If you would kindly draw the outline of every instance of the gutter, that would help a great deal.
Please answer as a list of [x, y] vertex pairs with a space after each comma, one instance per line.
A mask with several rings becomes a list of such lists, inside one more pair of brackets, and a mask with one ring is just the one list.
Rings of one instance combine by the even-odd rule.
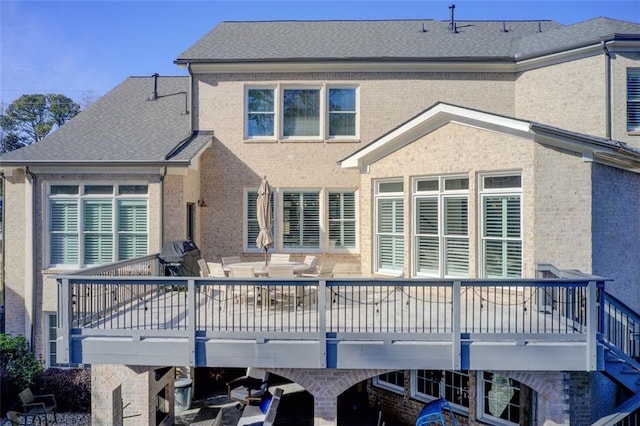
[[611, 55], [607, 47], [607, 43], [612, 40], [602, 40], [601, 44], [605, 57], [605, 89], [606, 111], [605, 110], [606, 118], [606, 122], [605, 135], [607, 139], [612, 139], [612, 106], [611, 95], [612, 91], [611, 86]]

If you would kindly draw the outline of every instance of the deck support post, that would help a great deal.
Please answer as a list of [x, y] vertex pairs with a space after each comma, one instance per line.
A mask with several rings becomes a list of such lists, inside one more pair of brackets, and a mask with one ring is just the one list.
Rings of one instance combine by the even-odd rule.
[[461, 281], [454, 281], [452, 289], [452, 316], [451, 314], [452, 322], [452, 327], [451, 331], [452, 335], [452, 370], [460, 370], [461, 366], [461, 291]]
[[597, 304], [598, 300], [598, 289], [596, 281], [589, 281], [587, 289], [586, 313], [587, 317], [587, 348], [586, 352], [587, 356], [586, 363], [586, 371], [597, 371], [597, 359], [598, 327], [598, 308]]

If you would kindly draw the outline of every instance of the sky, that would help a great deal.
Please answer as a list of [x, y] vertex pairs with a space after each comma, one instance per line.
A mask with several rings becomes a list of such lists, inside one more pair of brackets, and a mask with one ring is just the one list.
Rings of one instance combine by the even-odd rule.
[[45, 93], [64, 94], [83, 106], [103, 95], [130, 76], [147, 76], [157, 72], [161, 75], [188, 75], [173, 63], [176, 58], [221, 21], [288, 20], [449, 19], [449, 5], [454, 2], [456, 20], [552, 20], [568, 25], [601, 16], [640, 23], [640, 1], [550, 0], [527, 1], [523, 0], [484, 1], [480, 0], [457, 0], [443, 1], [421, 0], [407, 1], [365, 0], [321, 1], [316, 0], [258, 1], [226, 1], [130, 0], [108, 1], [79, 0], [67, 1], [0, 0], [0, 101], [4, 107], [24, 94]]

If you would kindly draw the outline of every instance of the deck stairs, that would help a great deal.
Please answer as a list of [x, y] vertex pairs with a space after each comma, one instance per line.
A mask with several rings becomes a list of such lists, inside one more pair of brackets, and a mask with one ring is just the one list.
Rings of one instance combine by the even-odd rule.
[[603, 373], [608, 377], [626, 388], [632, 396], [614, 409], [612, 413], [596, 421], [592, 426], [615, 426], [636, 425], [640, 423], [640, 362], [638, 362], [640, 349], [640, 315], [629, 308], [611, 295], [604, 293], [605, 314], [601, 321], [602, 343], [604, 366]]

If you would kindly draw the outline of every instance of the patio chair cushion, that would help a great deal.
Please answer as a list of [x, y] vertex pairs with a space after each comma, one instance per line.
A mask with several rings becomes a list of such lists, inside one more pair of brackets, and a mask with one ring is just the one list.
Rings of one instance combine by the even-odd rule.
[[259, 404], [260, 409], [262, 413], [266, 414], [268, 410], [271, 403], [272, 397], [271, 393], [267, 390], [264, 395], [262, 397]]

